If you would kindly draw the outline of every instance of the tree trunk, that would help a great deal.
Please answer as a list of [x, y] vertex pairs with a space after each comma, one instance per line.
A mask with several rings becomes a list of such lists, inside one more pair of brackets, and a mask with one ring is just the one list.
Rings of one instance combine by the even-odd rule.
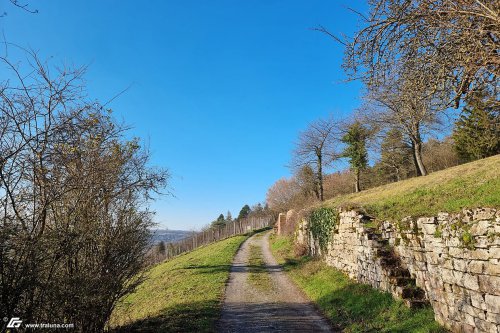
[[422, 174], [418, 165], [417, 159], [416, 157], [415, 150], [416, 150], [414, 141], [412, 140], [411, 144], [412, 150], [412, 156], [416, 172], [416, 176], [422, 176]]
[[355, 173], [355, 191], [356, 193], [360, 192], [360, 172], [359, 168], [356, 168]]
[[317, 154], [318, 161], [318, 176], [317, 174], [319, 189], [319, 199], [320, 201], [324, 201], [324, 191], [323, 184], [322, 165], [322, 154]]
[[412, 145], [413, 157], [417, 173], [417, 176], [426, 176], [427, 172], [422, 160], [422, 144], [421, 140], [416, 139], [412, 139]]

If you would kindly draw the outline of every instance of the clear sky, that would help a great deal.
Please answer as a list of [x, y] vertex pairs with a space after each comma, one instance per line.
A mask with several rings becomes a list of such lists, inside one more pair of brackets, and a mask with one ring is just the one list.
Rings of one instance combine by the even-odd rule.
[[162, 196], [151, 207], [157, 211], [156, 221], [170, 229], [191, 229], [203, 226], [229, 210], [235, 217], [243, 205], [265, 201], [266, 190], [279, 178], [291, 175], [287, 167], [298, 132], [306, 127], [309, 122], [332, 113], [342, 115], [352, 112], [359, 104], [360, 83], [341, 83], [345, 76], [341, 68], [343, 48], [323, 34], [310, 30], [322, 24], [335, 34], [352, 34], [356, 27], [357, 17], [345, 7], [350, 6], [362, 11], [366, 9], [365, 1], [304, 0], [300, 1], [269, 0], [211, 1], [194, 0], [162, 1], [63, 0], [25, 1], [38, 14], [29, 14], [13, 6], [6, 0], [0, 0], [0, 12], [8, 12], [0, 21], [0, 26], [6, 40], [38, 51], [44, 59], [52, 56], [52, 64], [90, 65], [86, 78], [90, 96], [105, 102], [130, 85], [130, 89], [110, 104], [115, 116], [133, 127], [130, 134], [141, 137], [149, 146], [153, 155], [152, 164], [168, 168], [172, 175], [170, 186], [176, 197]]

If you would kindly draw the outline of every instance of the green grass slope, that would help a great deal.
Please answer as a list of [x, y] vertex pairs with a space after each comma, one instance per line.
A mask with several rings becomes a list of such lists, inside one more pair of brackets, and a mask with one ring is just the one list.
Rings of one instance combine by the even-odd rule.
[[432, 216], [441, 211], [452, 213], [458, 212], [465, 208], [489, 207], [500, 208], [500, 154], [492, 157], [480, 160], [432, 173], [427, 176], [414, 178], [362, 191], [358, 193], [336, 197], [321, 204], [328, 207], [351, 206], [361, 206], [370, 214], [374, 215], [378, 220], [397, 220], [409, 215], [416, 217], [421, 216]]
[[221, 304], [225, 286], [229, 273], [231, 262], [238, 248], [248, 236], [236, 236], [204, 247], [155, 266], [147, 272], [147, 279], [139, 286], [135, 292], [122, 299], [113, 312], [110, 323], [113, 332], [212, 332], [216, 321], [220, 314]]
[[402, 333], [413, 332], [446, 332], [434, 319], [434, 314], [432, 308], [410, 309], [405, 306], [402, 301], [393, 300], [392, 295], [377, 290], [368, 285], [354, 282], [341, 272], [319, 260], [308, 257], [296, 257], [293, 253], [293, 243], [290, 237], [274, 236], [271, 241], [271, 249], [276, 258], [294, 281], [322, 311], [337, 331], [348, 332], [398, 332]]

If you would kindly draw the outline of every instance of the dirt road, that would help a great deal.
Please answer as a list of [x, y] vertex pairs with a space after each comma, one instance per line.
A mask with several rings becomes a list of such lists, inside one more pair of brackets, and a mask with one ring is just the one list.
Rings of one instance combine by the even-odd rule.
[[333, 332], [329, 324], [323, 317], [288, 278], [271, 254], [269, 247], [269, 239], [270, 231], [265, 234], [257, 234], [248, 239], [242, 246], [234, 258], [226, 291], [222, 314], [217, 326], [219, 332]]

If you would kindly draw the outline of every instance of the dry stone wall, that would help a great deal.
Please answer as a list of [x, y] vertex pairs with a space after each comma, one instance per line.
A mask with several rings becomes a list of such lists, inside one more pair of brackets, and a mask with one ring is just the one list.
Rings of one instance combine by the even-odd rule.
[[370, 218], [357, 211], [339, 211], [339, 220], [332, 231], [331, 238], [324, 250], [310, 232], [308, 222], [304, 220], [300, 223], [296, 235], [296, 241], [307, 248], [312, 255], [321, 255], [328, 264], [341, 270], [357, 281], [369, 284], [376, 288], [390, 292], [396, 297], [403, 299], [408, 306], [415, 307], [430, 303], [434, 310], [436, 320], [454, 332], [485, 332], [500, 333], [500, 211], [484, 207], [483, 209], [465, 210], [459, 214], [442, 213], [434, 217], [413, 219], [409, 216], [398, 223], [383, 222], [379, 227], [371, 227]]

